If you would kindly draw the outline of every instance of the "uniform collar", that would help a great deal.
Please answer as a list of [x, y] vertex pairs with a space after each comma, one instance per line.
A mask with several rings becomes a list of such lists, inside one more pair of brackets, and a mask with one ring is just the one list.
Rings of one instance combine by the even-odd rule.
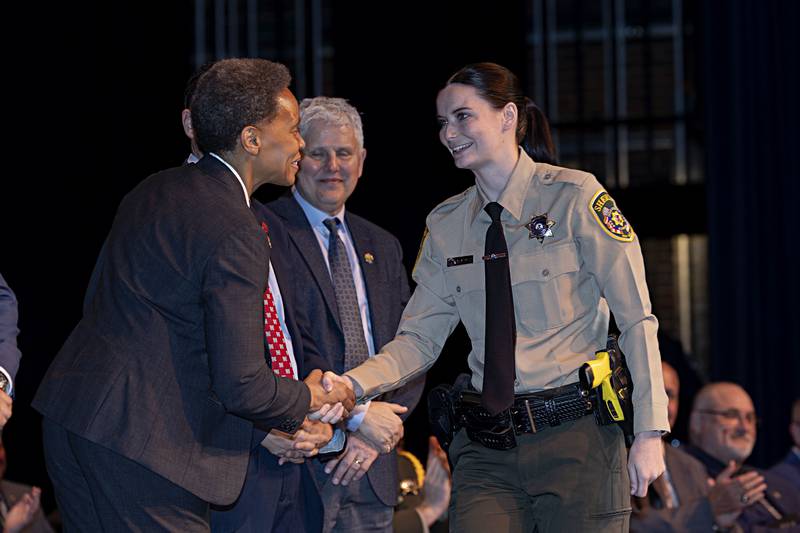
[[[528, 189], [536, 168], [536, 164], [523, 149], [519, 147], [519, 158], [506, 186], [503, 190], [498, 201], [509, 214], [517, 221], [521, 220]], [[470, 219], [470, 224], [474, 224], [481, 212], [490, 201], [476, 182], [476, 193], [473, 198], [469, 213]]]

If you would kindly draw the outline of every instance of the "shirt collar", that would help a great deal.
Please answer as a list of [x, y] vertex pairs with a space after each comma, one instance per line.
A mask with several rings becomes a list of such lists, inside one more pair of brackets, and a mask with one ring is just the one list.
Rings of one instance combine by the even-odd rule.
[[244, 196], [248, 207], [250, 207], [250, 199], [248, 194], [247, 189], [241, 177], [237, 171], [226, 161], [218, 155], [210, 151], [210, 155], [214, 157], [224, 164], [235, 176], [241, 185], [243, 190]]
[[[519, 147], [519, 159], [509, 179], [498, 200], [505, 210], [518, 221], [522, 219], [524, 203], [527, 195], [527, 191], [535, 171], [536, 165], [523, 149]], [[480, 185], [476, 183], [476, 189], [477, 193], [474, 197], [470, 209], [470, 224], [474, 223], [481, 212], [490, 201], [481, 189]]]
[[190, 153], [186, 160], [187, 165], [188, 164], [192, 164], [197, 163], [200, 159], [193, 152], [191, 153]]
[[296, 187], [292, 187], [292, 194], [300, 206], [312, 227], [319, 227], [324, 228], [327, 232], [327, 228], [324, 226], [323, 221], [330, 218], [337, 218], [341, 226], [344, 227], [345, 208], [344, 206], [333, 216], [317, 208], [307, 201], [298, 191]]

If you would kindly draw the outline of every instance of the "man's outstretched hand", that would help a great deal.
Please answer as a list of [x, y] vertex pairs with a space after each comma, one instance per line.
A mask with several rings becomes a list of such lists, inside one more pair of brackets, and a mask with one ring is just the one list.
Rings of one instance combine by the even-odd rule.
[[309, 419], [322, 421], [328, 423], [335, 423], [348, 415], [355, 405], [355, 397], [352, 386], [352, 382], [346, 377], [339, 376], [329, 371], [323, 374], [321, 370], [315, 368], [304, 381], [311, 391], [311, 402], [309, 410]]

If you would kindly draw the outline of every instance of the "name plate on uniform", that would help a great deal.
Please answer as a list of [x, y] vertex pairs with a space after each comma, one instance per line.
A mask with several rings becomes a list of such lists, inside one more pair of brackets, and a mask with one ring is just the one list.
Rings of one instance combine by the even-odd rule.
[[447, 266], [450, 267], [473, 263], [473, 255], [463, 256], [451, 258], [447, 258]]

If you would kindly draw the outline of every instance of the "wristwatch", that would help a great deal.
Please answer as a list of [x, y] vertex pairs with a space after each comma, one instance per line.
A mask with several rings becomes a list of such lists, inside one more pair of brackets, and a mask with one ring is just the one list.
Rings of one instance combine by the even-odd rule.
[[5, 393], [10, 395], [12, 387], [12, 385], [7, 376], [2, 372], [0, 372], [0, 390], [4, 391]]

